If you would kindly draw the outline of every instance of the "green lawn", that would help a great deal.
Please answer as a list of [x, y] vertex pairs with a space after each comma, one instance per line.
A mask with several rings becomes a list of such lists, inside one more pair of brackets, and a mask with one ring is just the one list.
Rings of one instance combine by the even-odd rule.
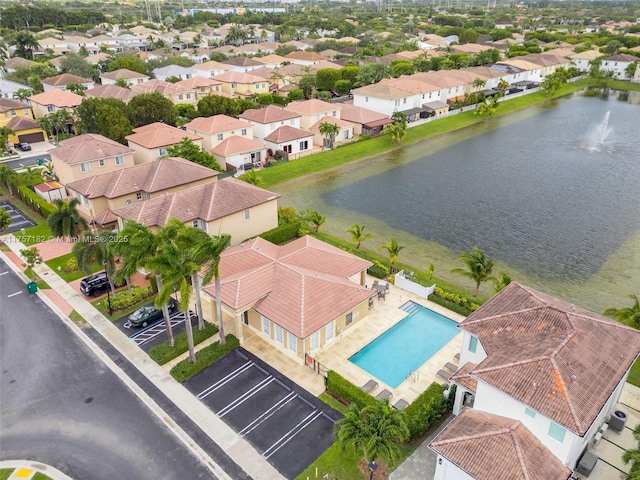
[[[186, 332], [182, 332], [174, 336], [174, 347], [170, 347], [166, 341], [151, 348], [148, 353], [150, 357], [160, 365], [163, 365], [188, 351], [188, 345], [186, 336]], [[194, 346], [200, 343], [218, 333], [218, 327], [211, 323], [205, 322], [205, 329], [200, 331], [197, 327], [193, 329], [193, 338]]]
[[321, 393], [318, 398], [330, 406], [344, 415], [348, 410], [349, 407], [338, 401], [334, 398], [326, 393]]
[[50, 477], [40, 472], [37, 472], [33, 477], [33, 479], [31, 480], [52, 480]]
[[351, 480], [364, 480], [358, 466], [362, 456], [361, 452], [356, 453], [353, 448], [348, 448], [344, 450], [335, 442], [313, 463], [299, 475], [296, 478], [296, 480], [319, 479], [323, 478], [325, 474], [328, 474], [328, 479]]
[[14, 469], [9, 468], [7, 469], [0, 469], [0, 480], [7, 480], [12, 473], [13, 473]]
[[70, 252], [69, 254], [63, 255], [50, 260], [45, 263], [52, 269], [64, 280], [68, 283], [104, 269], [103, 266], [95, 262], [90, 265], [90, 273], [79, 270], [69, 272], [65, 272], [65, 267], [68, 260], [74, 257]]
[[77, 323], [86, 323], [86, 321], [77, 311], [73, 310], [69, 315], [69, 318], [73, 321]]
[[46, 241], [52, 238], [51, 232], [44, 219], [39, 219], [36, 226], [26, 229], [24, 235], [21, 235], [20, 232], [13, 233], [24, 245], [29, 246]]

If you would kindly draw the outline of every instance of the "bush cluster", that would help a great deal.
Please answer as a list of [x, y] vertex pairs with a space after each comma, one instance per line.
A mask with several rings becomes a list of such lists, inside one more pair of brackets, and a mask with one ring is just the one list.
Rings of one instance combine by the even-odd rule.
[[[186, 333], [184, 331], [174, 336], [174, 347], [170, 347], [166, 341], [151, 348], [148, 353], [150, 357], [160, 365], [163, 365], [184, 353], [188, 350], [188, 346]], [[218, 333], [218, 327], [212, 323], [205, 322], [205, 329], [203, 330], [193, 329], [194, 346], [208, 338]]]
[[130, 292], [126, 290], [118, 292], [117, 296], [111, 298], [111, 308], [115, 311], [126, 309], [136, 304], [149, 297], [153, 293], [149, 287], [133, 286]]
[[298, 237], [301, 225], [301, 221], [295, 221], [290, 223], [286, 223], [264, 233], [259, 236], [268, 241], [277, 245], [281, 245]]
[[384, 279], [388, 274], [387, 270], [384, 268], [377, 265], [371, 265], [373, 266], [369, 267], [367, 271], [369, 275], [380, 279]]
[[188, 358], [182, 361], [173, 367], [170, 372], [174, 379], [181, 383], [187, 380], [208, 366], [234, 349], [239, 346], [239, 340], [234, 336], [229, 333], [226, 337], [226, 345], [221, 345], [217, 342], [202, 349], [196, 353], [196, 363], [190, 363]]
[[72, 257], [67, 260], [65, 264], [64, 271], [67, 273], [74, 272], [78, 270], [78, 263], [76, 257]]
[[411, 441], [423, 435], [432, 423], [441, 417], [441, 415], [447, 411], [448, 403], [447, 399], [443, 395], [444, 390], [442, 386], [434, 382], [415, 400], [404, 410], [404, 414], [405, 420], [409, 429]]
[[368, 405], [374, 405], [377, 400], [373, 397], [356, 386], [334, 371], [330, 370], [327, 375], [326, 384], [326, 389], [335, 396], [343, 400], [347, 403], [357, 405], [360, 409]]
[[28, 205], [36, 211], [46, 218], [57, 210], [55, 206], [47, 202], [32, 191], [28, 186], [24, 185], [20, 185], [18, 188], [18, 192], [21, 199]]
[[429, 300], [433, 301], [433, 302], [445, 307], [462, 315], [467, 316], [479, 308], [479, 305], [470, 301], [466, 298], [455, 293], [447, 292], [440, 287], [435, 287], [434, 293], [429, 296]]

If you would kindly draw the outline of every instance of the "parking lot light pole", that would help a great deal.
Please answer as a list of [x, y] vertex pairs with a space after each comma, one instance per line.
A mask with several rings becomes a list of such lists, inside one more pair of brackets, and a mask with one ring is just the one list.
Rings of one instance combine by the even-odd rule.
[[107, 278], [108, 283], [107, 292], [107, 296], [108, 306], [109, 316], [112, 316], [113, 314], [110, 295], [111, 291], [111, 282], [106, 266], [106, 262], [103, 262], [105, 267], [105, 274]]
[[369, 480], [373, 480], [373, 476], [375, 471], [378, 467], [378, 466], [374, 459], [373, 461], [369, 462], [368, 467], [370, 471], [370, 475]]

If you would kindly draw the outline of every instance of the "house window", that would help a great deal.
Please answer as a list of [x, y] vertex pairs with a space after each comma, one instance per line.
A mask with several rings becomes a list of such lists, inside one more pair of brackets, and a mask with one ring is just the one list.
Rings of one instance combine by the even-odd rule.
[[399, 107], [400, 103], [399, 99], [394, 101], [394, 105], [395, 107]]
[[269, 125], [270, 129], [271, 130], [273, 130], [271, 131], [275, 130], [275, 123], [273, 123]]
[[90, 164], [89, 162], [82, 162], [84, 163], [80, 163], [80, 169], [81, 173], [87, 173], [91, 171]]
[[12, 109], [11, 114], [13, 117], [17, 116], [17, 113], [14, 109], [13, 111]]
[[346, 319], [345, 323], [346, 325], [350, 325], [352, 322], [353, 318], [353, 314], [351, 312], [346, 315]]
[[306, 141], [301, 141], [299, 145], [299, 150], [302, 151], [307, 150], [308, 148], [308, 141], [304, 140]]
[[332, 116], [335, 117], [337, 116], [337, 111], [332, 111]]
[[186, 96], [187, 99], [191, 99], [191, 94], [189, 93], [187, 93]]
[[251, 217], [250, 210], [251, 209], [245, 209], [243, 212], [243, 220], [245, 221], [249, 221]]
[[99, 159], [98, 162], [98, 166], [100, 167], [104, 167], [105, 165], [105, 160], [103, 159]]
[[222, 141], [224, 136], [224, 134], [223, 133], [219, 133], [218, 135], [217, 133], [217, 139], [218, 141]]
[[369, 100], [369, 98], [367, 97], [365, 97], [365, 102], [368, 102]]
[[264, 333], [269, 336], [270, 334], [270, 324], [269, 320], [265, 317], [262, 317], [262, 327], [263, 333]]
[[198, 228], [200, 227], [200, 223], [198, 219], [192, 221], [192, 225], [194, 228]]
[[565, 436], [566, 430], [562, 427], [554, 422], [551, 422], [550, 425], [548, 433], [549, 436], [560, 442], [563, 442]]
[[47, 112], [51, 113], [55, 111], [55, 107], [52, 105], [48, 105], [47, 108]]
[[247, 129], [245, 128], [241, 130], [241, 135], [243, 136], [247, 136]]
[[316, 121], [316, 123], [319, 119], [319, 114], [315, 114], [317, 115], [314, 115], [314, 121]]
[[290, 145], [284, 145], [283, 147], [283, 151], [289, 154], [293, 153], [292, 152], [292, 145], [288, 144]]
[[403, 104], [406, 104], [407, 102], [407, 98], [404, 98], [403, 100]]
[[319, 331], [315, 331], [311, 336], [310, 341], [310, 347], [311, 349], [315, 349], [318, 348], [319, 344]]
[[349, 130], [345, 130], [343, 133], [343, 139], [345, 139], [345, 140], [349, 138]]
[[140, 201], [141, 199], [142, 201], [143, 196], [142, 192], [137, 192], [136, 195], [136, 200]]
[[29, 109], [25, 109], [23, 110], [23, 114], [25, 117], [29, 117], [30, 115], [30, 111]]
[[292, 333], [288, 333], [288, 348], [295, 353], [297, 352], [297, 338]]
[[468, 351], [475, 354], [477, 350], [477, 348], [478, 338], [472, 335], [470, 338], [469, 342]]
[[158, 155], [161, 156], [166, 156], [167, 154], [167, 149], [164, 147], [162, 147], [158, 149]]
[[123, 155], [119, 155], [115, 157], [115, 164], [118, 165], [124, 165], [125, 163], [125, 159]]
[[295, 119], [290, 119], [290, 126], [295, 126]]
[[331, 321], [326, 327], [326, 340], [328, 341], [334, 337], [335, 331], [335, 321]]
[[242, 320], [243, 324], [247, 325], [248, 327], [249, 323], [249, 318], [248, 311], [244, 311], [242, 314]]
[[283, 344], [283, 329], [279, 325], [275, 325], [275, 338], [278, 343]]
[[526, 409], [525, 407], [525, 415], [530, 416], [528, 417], [535, 418], [536, 416], [536, 412], [531, 409], [527, 407]]
[[231, 88], [235, 88], [237, 87], [237, 83], [231, 83]]

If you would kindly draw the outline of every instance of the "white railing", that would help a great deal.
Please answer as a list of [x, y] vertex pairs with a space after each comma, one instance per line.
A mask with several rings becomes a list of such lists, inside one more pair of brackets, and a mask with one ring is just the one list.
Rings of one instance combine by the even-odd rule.
[[405, 271], [400, 271], [395, 275], [394, 284], [397, 287], [419, 296], [419, 297], [427, 299], [429, 295], [433, 293], [435, 289], [435, 284], [429, 287], [425, 287], [413, 281], [412, 275], [403, 273]]

